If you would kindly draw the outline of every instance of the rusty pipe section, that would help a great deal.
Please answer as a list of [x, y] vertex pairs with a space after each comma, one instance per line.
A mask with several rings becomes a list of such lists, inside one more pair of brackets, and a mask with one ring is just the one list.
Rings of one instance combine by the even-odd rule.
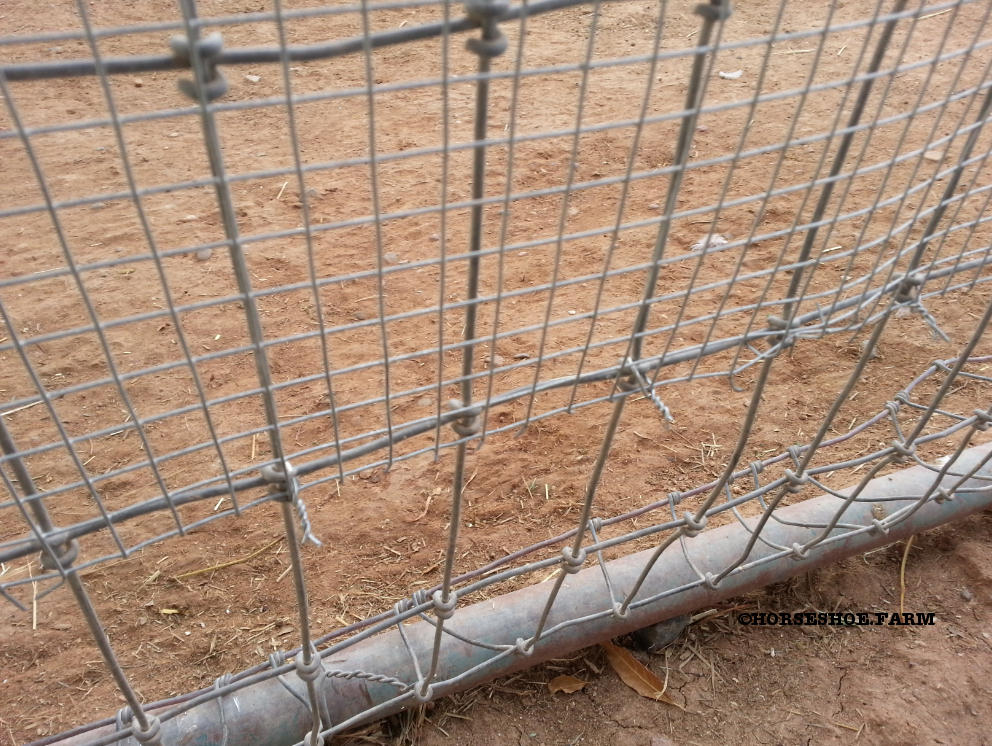
[[[689, 585], [648, 605], [629, 609], [627, 616], [595, 615], [614, 606], [598, 565], [567, 577], [555, 602], [546, 628], [577, 619], [590, 618], [554, 631], [538, 641], [528, 655], [518, 652], [507, 655], [445, 635], [433, 696], [443, 696], [587, 646], [861, 553], [992, 507], [992, 464], [986, 464], [946, 501], [931, 500], [888, 530], [854, 531], [914, 504], [934, 485], [934, 470], [916, 466], [870, 481], [857, 502], [850, 505], [831, 537], [844, 537], [812, 547], [803, 559], [786, 556], [757, 564], [757, 560], [782, 553], [768, 544], [789, 547], [801, 545], [819, 535], [844, 502], [829, 494], [776, 510], [777, 520], [769, 521], [753, 551], [746, 564], [726, 577], [715, 589], [699, 582], [701, 574], [717, 574], [735, 560], [751, 534], [739, 521], [704, 532], [663, 553], [642, 587], [642, 599]], [[207, 744], [288, 746], [300, 742], [311, 726], [304, 685], [294, 672], [197, 705], [162, 724], [162, 743], [168, 746], [198, 746]], [[444, 626], [466, 638], [497, 646], [512, 646], [533, 633], [553, 583], [549, 581], [458, 609]], [[418, 620], [403, 626], [406, 645], [396, 627], [324, 657], [324, 669], [378, 674], [413, 683], [417, 678], [411, 655], [417, 656], [421, 672], [429, 669], [434, 626]], [[402, 696], [394, 685], [353, 678], [325, 677], [320, 687], [331, 723], [370, 721], [418, 704], [411, 691]], [[618, 598], [633, 585], [652, 550], [644, 551], [605, 564]], [[947, 470], [961, 474], [970, 473], [992, 450], [991, 443], [967, 449]], [[105, 727], [56, 742], [61, 746], [108, 742], [114, 727]], [[950, 489], [959, 478], [948, 476], [941, 485]]]

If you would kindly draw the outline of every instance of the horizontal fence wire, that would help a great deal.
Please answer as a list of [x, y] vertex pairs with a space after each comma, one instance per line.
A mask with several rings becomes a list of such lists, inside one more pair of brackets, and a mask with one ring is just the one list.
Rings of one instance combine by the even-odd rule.
[[[493, 670], [590, 619], [616, 618], [743, 571], [756, 545], [771, 547], [764, 564], [907, 521], [919, 507], [988, 477], [952, 466], [990, 422], [987, 281], [992, 279], [989, 224], [992, 86], [988, 3], [884, 1], [856, 9], [768, 2], [766, 23], [737, 18], [721, 0], [677, 12], [669, 5], [570, 0], [371, 3], [209, 16], [193, 1], [128, 26], [80, 0], [67, 17], [0, 37], [0, 152], [8, 179], [0, 192], [0, 234], [9, 250], [0, 262], [0, 479], [0, 592], [12, 613], [33, 612], [67, 584], [128, 707], [117, 716], [70, 732], [108, 745], [131, 736], [155, 744], [183, 712], [266, 682], [281, 682], [309, 716], [308, 745]], [[295, 606], [295, 638], [286, 650], [188, 694], [145, 705], [112, 646], [85, 578], [274, 508], [279, 509]], [[447, 515], [432, 576], [328, 634], [314, 628], [308, 559], [318, 555], [343, 486], [375, 483], [406, 465], [443, 482]], [[491, 448], [503, 458], [575, 419], [600, 422], [569, 507], [544, 539], [498, 550], [469, 570], [461, 563], [476, 479]], [[634, 506], [600, 502], [629, 422], [656, 424], [650, 443], [677, 444], [680, 423], [710, 417], [733, 422], [735, 444], [702, 444], [692, 487], [660, 488]], [[751, 442], [794, 414], [763, 406], [764, 397], [785, 389], [799, 408], [805, 394], [780, 371], [809, 349], [840, 373], [799, 440], [757, 452]], [[656, 563], [724, 521], [743, 525], [749, 538], [726, 568], [660, 593], [641, 593]], [[547, 579], [548, 593], [536, 625], [512, 639], [463, 635], [457, 624], [462, 606]], [[403, 636], [414, 674], [331, 668], [332, 656], [414, 619], [431, 626], [426, 654]], [[926, 469], [935, 483], [918, 501], [866, 526], [843, 519], [851, 504], [884, 502], [868, 489], [872, 479], [908, 464]], [[783, 546], [765, 538], [766, 529], [801, 492], [834, 497], [837, 514], [803, 545]], [[569, 577], [598, 564], [611, 602], [590, 616], [560, 620], [554, 606]], [[895, 366], [885, 390], [851, 421], [849, 407], [891, 348], [916, 353], [914, 369]], [[361, 711], [339, 716], [325, 703], [330, 679], [392, 691]], [[611, 583], [610, 558], [654, 548], [631, 587]], [[443, 652], [453, 639], [487, 653], [472, 669], [449, 675]], [[565, 47], [554, 40], [562, 23], [575, 32]]]

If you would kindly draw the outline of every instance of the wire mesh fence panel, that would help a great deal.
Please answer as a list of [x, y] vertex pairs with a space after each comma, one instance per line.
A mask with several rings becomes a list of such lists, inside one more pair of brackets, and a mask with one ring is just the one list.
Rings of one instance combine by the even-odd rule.
[[[984, 2], [758, 3], [732, 11], [728, 3], [473, 0], [241, 7], [192, 0], [137, 6], [78, 1], [37, 14], [29, 3], [11, 3], [0, 43], [0, 240], [0, 389], [0, 591], [16, 740], [44, 743], [175, 743], [194, 730], [226, 743], [319, 743], [356, 725], [759, 584], [988, 506], [990, 399], [990, 200], [991, 6]], [[124, 704], [116, 717], [63, 732]]]

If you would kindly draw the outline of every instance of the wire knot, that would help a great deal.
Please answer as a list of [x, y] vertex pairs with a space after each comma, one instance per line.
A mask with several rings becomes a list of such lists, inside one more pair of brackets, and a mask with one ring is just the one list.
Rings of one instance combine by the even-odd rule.
[[892, 440], [891, 446], [897, 455], [895, 459], [894, 458], [895, 463], [904, 463], [912, 458], [915, 454], [915, 446], [912, 445], [908, 446], [903, 442], [898, 440]]
[[533, 647], [532, 640], [526, 640], [522, 638], [517, 638], [512, 649], [516, 654], [524, 656], [530, 656], [533, 652]]
[[[796, 337], [795, 332], [796, 327], [791, 320], [788, 320], [776, 315], [769, 315], [767, 318], [768, 329], [782, 332], [772, 338], [778, 350], [772, 350], [770, 354], [775, 354], [794, 345]], [[708, 7], [706, 6], [697, 6], [697, 13], [699, 7]]]
[[567, 546], [562, 549], [561, 553], [563, 558], [563, 571], [568, 574], [573, 574], [579, 571], [587, 558], [587, 553], [585, 549], [580, 548], [577, 553], [573, 553], [572, 548]]
[[760, 461], [752, 461], [749, 467], [752, 477], [755, 483], [756, 487], [760, 487], [760, 475], [765, 467], [764, 463]]
[[472, 437], [480, 434], [481, 430], [480, 412], [479, 408], [464, 404], [458, 400], [454, 399], [448, 401], [448, 410], [455, 411], [465, 410], [462, 415], [451, 422], [452, 429], [459, 435], [463, 437]]
[[415, 698], [418, 702], [425, 703], [429, 701], [433, 698], [433, 686], [425, 680], [421, 679], [413, 689], [413, 693]]
[[913, 274], [907, 274], [901, 280], [893, 296], [893, 301], [898, 304], [913, 303], [919, 301], [920, 288], [923, 283], [923, 277]]
[[787, 490], [791, 493], [795, 494], [801, 492], [805, 485], [809, 483], [809, 478], [808, 474], [804, 473], [800, 475], [789, 469], [784, 470], [786, 480], [788, 483]]
[[323, 675], [324, 671], [321, 659], [315, 648], [311, 648], [311, 658], [309, 663], [305, 662], [302, 652], [295, 660], [295, 667], [298, 676], [305, 681], [310, 682], [315, 681]]
[[140, 744], [150, 744], [154, 746], [159, 746], [160, 742], [161, 721], [154, 715], [147, 715], [147, 728], [143, 729], [136, 725], [132, 725], [132, 735]]
[[457, 602], [457, 593], [451, 592], [447, 600], [444, 600], [442, 590], [434, 591], [431, 598], [433, 603], [435, 616], [439, 619], [446, 620], [453, 616]]
[[126, 705], [116, 713], [115, 720], [116, 730], [122, 730], [130, 725], [133, 737], [141, 744], [150, 744], [154, 746], [160, 746], [160, 740], [161, 722], [155, 715], [146, 715], [147, 728], [142, 729], [139, 724], [133, 723], [134, 714], [130, 706]]
[[704, 516], [697, 520], [691, 513], [685, 511], [684, 516], [685, 524], [683, 530], [683, 534], [689, 538], [693, 538], [699, 534], [704, 529], [708, 521], [708, 517]]
[[43, 551], [40, 557], [42, 568], [49, 572], [60, 568], [67, 569], [74, 563], [78, 556], [80, 547], [78, 541], [74, 540], [69, 541], [50, 547], [51, 553]]
[[[217, 31], [195, 41], [196, 50], [203, 65], [204, 77], [204, 93], [207, 101], [212, 101], [224, 95], [228, 90], [228, 82], [217, 66], [223, 45], [221, 34]], [[188, 37], [178, 35], [171, 38], [169, 44], [175, 60], [185, 66], [193, 67], [193, 58]], [[192, 99], [199, 99], [199, 91], [196, 79], [190, 80], [183, 79], [178, 82], [179, 90]]]
[[980, 409], [975, 409], [973, 413], [976, 418], [976, 421], [974, 425], [975, 429], [981, 431], [986, 431], [992, 421], [992, 414]]
[[481, 38], [469, 38], [466, 43], [466, 48], [481, 57], [488, 59], [501, 55], [506, 51], [508, 44], [507, 40], [498, 25], [499, 20], [509, 11], [509, 0], [469, 0], [464, 4], [468, 18], [480, 26], [483, 32]]
[[633, 371], [629, 371], [618, 379], [617, 384], [617, 388], [624, 393], [632, 392], [638, 390], [640, 387]]
[[889, 416], [893, 419], [897, 417], [901, 409], [901, 403], [896, 400], [890, 400], [885, 403], [884, 408], [888, 412]]

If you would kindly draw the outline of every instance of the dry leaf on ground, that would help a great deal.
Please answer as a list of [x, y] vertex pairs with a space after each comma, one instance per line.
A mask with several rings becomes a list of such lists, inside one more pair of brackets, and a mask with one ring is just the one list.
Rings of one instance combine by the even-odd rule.
[[587, 685], [587, 682], [571, 675], [558, 675], [547, 684], [551, 693], [562, 692], [569, 694], [579, 691]]
[[629, 651], [610, 642], [605, 642], [600, 645], [606, 653], [609, 664], [625, 684], [644, 697], [669, 704], [684, 709], [681, 705], [674, 701], [665, 693], [666, 685], [652, 672], [635, 658]]

